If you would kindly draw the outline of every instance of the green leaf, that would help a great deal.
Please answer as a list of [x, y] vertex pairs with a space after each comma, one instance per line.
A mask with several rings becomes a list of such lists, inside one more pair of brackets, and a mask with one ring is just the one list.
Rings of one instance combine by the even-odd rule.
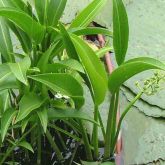
[[69, 34], [65, 28], [61, 23], [59, 23], [59, 27], [60, 27], [61, 34], [63, 38], [64, 45], [66, 49], [67, 53], [69, 57], [74, 59], [77, 60], [78, 60], [77, 52], [76, 51], [69, 35]]
[[50, 0], [41, 0], [43, 1], [39, 0], [35, 0], [35, 8], [37, 12], [37, 13], [40, 23], [46, 25], [47, 21], [46, 23], [47, 19], [47, 15], [48, 1]]
[[58, 22], [62, 15], [66, 5], [67, 0], [50, 0], [50, 2], [48, 6], [48, 15], [47, 13], [48, 17], [48, 24], [51, 26], [56, 27], [58, 23]]
[[71, 32], [79, 36], [82, 35], [90, 35], [103, 34], [103, 35], [112, 37], [113, 36], [113, 32], [112, 32], [109, 30], [105, 28], [95, 27], [89, 27], [83, 28], [79, 27], [77, 28], [73, 28], [68, 31]]
[[13, 117], [16, 115], [17, 111], [16, 111], [12, 109], [9, 109], [5, 111], [2, 116], [1, 123], [1, 135], [2, 141], [3, 143], [6, 134], [11, 122], [12, 122]]
[[96, 124], [99, 124], [95, 122], [94, 119], [93, 119], [86, 113], [81, 110], [73, 109], [69, 108], [71, 109], [67, 108], [69, 109], [56, 109], [50, 108], [52, 109], [48, 109], [48, 116], [49, 120], [59, 119], [63, 119], [72, 118], [86, 120]]
[[0, 90], [9, 89], [14, 89], [18, 88], [17, 82], [15, 77], [11, 71], [8, 65], [7, 64], [3, 64], [1, 65], [0, 66]]
[[81, 161], [82, 163], [82, 165], [115, 165], [115, 163], [111, 162], [106, 162], [102, 163], [100, 162], [91, 162]]
[[99, 59], [95, 53], [88, 45], [88, 44], [78, 37], [74, 35], [71, 35], [72, 40], [78, 55], [81, 62], [87, 75], [89, 81], [91, 85], [91, 89], [94, 99], [93, 97], [95, 104], [99, 105], [100, 104], [101, 104], [105, 97], [106, 92], [107, 88], [107, 75], [104, 67]]
[[47, 62], [48, 64], [49, 59], [52, 54], [52, 53], [57, 46], [58, 46], [58, 42], [57, 42], [60, 38], [57, 37], [54, 42], [55, 42], [51, 47], [47, 49], [47, 51], [43, 53], [37, 65], [37, 66], [40, 70], [43, 74], [44, 73], [46, 68]]
[[26, 57], [21, 61], [16, 63], [10, 63], [8, 64], [12, 72], [16, 77], [17, 79], [26, 85], [28, 85], [27, 79], [26, 77], [26, 73], [29, 68], [30, 68], [31, 62], [29, 57], [28, 56]]
[[77, 61], [73, 59], [67, 59], [69, 60], [65, 60], [53, 63], [54, 64], [47, 64], [46, 69], [46, 73], [55, 73], [62, 72], [62, 70], [69, 69], [70, 69], [81, 72], [81, 73], [85, 73], [84, 72], [82, 65]]
[[2, 16], [9, 19], [13, 22], [24, 31], [37, 43], [40, 43], [43, 38], [45, 30], [45, 28], [37, 22], [34, 19], [24, 12], [20, 10], [12, 8], [7, 7], [3, 7], [3, 9], [1, 6], [0, 11], [0, 16]]
[[66, 95], [72, 98], [75, 102], [76, 107], [79, 108], [83, 105], [84, 101], [83, 94], [83, 89], [81, 85], [76, 79], [69, 74], [57, 73], [52, 73], [47, 74], [43, 74], [31, 76], [28, 77], [39, 82], [45, 85], [50, 88], [56, 92], [60, 93], [64, 95]]
[[19, 143], [18, 146], [20, 146], [26, 149], [27, 149], [33, 153], [34, 153], [34, 151], [30, 143], [26, 142], [27, 141], [23, 141]]
[[44, 108], [38, 110], [37, 113], [39, 118], [44, 131], [46, 133], [48, 121], [48, 117], [47, 110], [44, 106]]
[[96, 51], [97, 56], [100, 58], [104, 57], [104, 55], [108, 52], [113, 50], [113, 47], [104, 47]]
[[81, 27], [87, 27], [93, 20], [96, 16], [101, 10], [105, 4], [106, 4], [107, 0], [93, 0], [78, 16], [73, 21], [70, 26], [70, 28]]
[[2, 112], [2, 113], [6, 111], [8, 108], [9, 110], [10, 104], [10, 100], [9, 91], [7, 90], [4, 90], [0, 91], [0, 101], [1, 99], [2, 103], [0, 103], [0, 112]]
[[8, 28], [4, 19], [0, 18], [0, 37], [1, 35], [0, 40], [0, 51], [4, 59], [8, 62], [13, 62], [13, 58], [11, 54], [9, 53], [13, 52], [13, 49], [10, 35], [9, 30], [9, 28]]
[[143, 71], [151, 69], [157, 69], [164, 70], [165, 72], [165, 64], [155, 59], [147, 57], [139, 57], [141, 58], [136, 58], [128, 61], [124, 63], [115, 70], [112, 73], [109, 77], [109, 90], [113, 93], [127, 80], [137, 74]]
[[16, 120], [16, 122], [20, 121], [27, 117], [31, 112], [37, 109], [44, 103], [46, 99], [42, 98], [39, 96], [33, 93], [28, 93], [24, 95], [21, 100], [19, 104], [19, 110]]
[[124, 62], [128, 46], [129, 32], [129, 28], [127, 15], [126, 10], [122, 1], [123, 0], [113, 0], [113, 44], [115, 52], [116, 60], [118, 64], [119, 65], [120, 65]]

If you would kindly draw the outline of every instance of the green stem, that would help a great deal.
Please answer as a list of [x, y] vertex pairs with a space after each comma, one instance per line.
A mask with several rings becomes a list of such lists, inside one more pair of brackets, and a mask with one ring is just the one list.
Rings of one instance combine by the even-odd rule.
[[111, 138], [112, 136], [111, 140], [110, 155], [111, 155], [115, 154], [113, 152], [113, 148], [112, 147], [114, 139], [115, 139], [116, 129], [117, 128], [116, 123], [117, 119], [116, 121], [117, 117], [118, 108], [119, 94], [119, 89], [116, 93], [115, 98], [114, 108], [113, 112], [114, 112], [112, 119], [112, 125]]
[[106, 134], [103, 122], [101, 117], [100, 112], [98, 113], [99, 117], [99, 121], [101, 128], [104, 140], [105, 141]]
[[37, 147], [38, 145], [37, 150], [37, 165], [40, 165], [41, 163], [41, 135], [39, 135], [37, 139]]
[[111, 98], [110, 106], [109, 111], [107, 124], [106, 131], [105, 143], [104, 152], [104, 159], [108, 159], [110, 156], [111, 141], [112, 137], [111, 138], [112, 124], [113, 116], [114, 112], [112, 111], [114, 111], [115, 101], [115, 94], [113, 94]]
[[47, 128], [46, 135], [48, 140], [51, 145], [51, 146], [55, 152], [57, 156], [57, 158], [59, 161], [63, 161], [64, 159], [61, 153], [61, 152], [56, 144], [53, 139], [53, 138]]
[[112, 148], [113, 150], [114, 151], [118, 136], [120, 131], [121, 125], [122, 122], [125, 116], [129, 111], [133, 105], [134, 105], [136, 101], [140, 99], [143, 93], [143, 91], [141, 92], [131, 101], [122, 114], [119, 121], [117, 130], [114, 141], [113, 142]]
[[[98, 125], [94, 124], [93, 129], [93, 137], [92, 141], [93, 139], [94, 153], [94, 157], [97, 161], [98, 156], [99, 156], [98, 141]], [[94, 112], [94, 119], [97, 124], [98, 122], [99, 112], [98, 107], [99, 106], [95, 105]]]
[[86, 155], [88, 161], [92, 161], [93, 159], [92, 153], [90, 147], [90, 145], [87, 133], [83, 125], [83, 122], [81, 121], [79, 122], [80, 126], [80, 127], [82, 131], [82, 136], [84, 143], [85, 147]]
[[1, 164], [5, 163], [4, 162], [8, 157], [17, 145], [30, 133], [37, 125], [36, 124], [32, 127], [30, 127], [32, 128], [28, 130], [16, 143], [16, 145], [14, 145], [10, 148], [9, 149], [5, 155], [4, 156], [0, 163]]

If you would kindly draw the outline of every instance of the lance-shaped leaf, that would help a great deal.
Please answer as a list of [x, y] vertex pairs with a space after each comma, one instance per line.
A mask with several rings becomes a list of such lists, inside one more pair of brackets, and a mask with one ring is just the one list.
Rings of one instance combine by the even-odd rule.
[[89, 80], [91, 85], [91, 88], [94, 99], [95, 104], [99, 105], [100, 104], [101, 104], [104, 99], [107, 88], [107, 75], [104, 67], [94, 51], [88, 46], [88, 44], [78, 37], [74, 35], [71, 35], [72, 40], [78, 55], [81, 62], [83, 66]]
[[45, 29], [42, 25], [35, 21], [34, 19], [24, 12], [20, 10], [12, 8], [6, 7], [1, 7], [0, 10], [0, 16], [2, 16], [9, 19], [13, 22], [24, 31], [37, 43], [40, 43], [44, 35]]
[[81, 110], [73, 109], [55, 109], [51, 108], [53, 109], [48, 109], [48, 116], [49, 120], [60, 119], [65, 119], [72, 118], [86, 120], [97, 124], [99, 124], [95, 122], [94, 119], [93, 119], [86, 113]]
[[15, 77], [13, 73], [11, 71], [8, 65], [7, 64], [3, 64], [1, 65], [0, 66], [0, 90], [9, 89], [13, 88], [14, 89], [18, 88], [17, 82]]
[[34, 151], [30, 143], [26, 142], [27, 141], [23, 141], [19, 143], [18, 142], [18, 146], [22, 147], [32, 152], [33, 154], [34, 152]]
[[9, 110], [10, 104], [10, 100], [9, 91], [7, 90], [3, 90], [1, 91], [0, 92], [0, 99], [2, 102], [0, 105], [0, 112], [4, 113], [2, 112], [5, 112], [8, 108]]
[[27, 82], [26, 73], [29, 68], [30, 68], [31, 62], [29, 57], [28, 56], [26, 57], [21, 61], [16, 63], [10, 63], [8, 64], [12, 72], [18, 80], [25, 84], [25, 85], [29, 84]]
[[106, 4], [107, 0], [93, 0], [78, 16], [73, 21], [70, 26], [70, 28], [81, 27], [87, 27], [93, 20], [103, 7]]
[[113, 0], [113, 44], [115, 52], [116, 60], [118, 64], [119, 65], [120, 65], [124, 62], [127, 50], [128, 45], [129, 31], [128, 19], [127, 15], [126, 10], [122, 1], [123, 0]]
[[37, 112], [39, 118], [44, 131], [46, 133], [48, 121], [48, 117], [47, 110], [44, 106], [43, 108], [39, 109]]
[[78, 27], [79, 28], [75, 28], [68, 30], [71, 32], [79, 36], [82, 35], [92, 35], [101, 34], [112, 37], [113, 36], [113, 32], [112, 32], [109, 30], [105, 28], [95, 27], [88, 27], [84, 28]]
[[44, 103], [46, 99], [43, 98], [33, 93], [28, 93], [24, 95], [21, 100], [19, 104], [19, 111], [17, 116], [16, 121], [17, 122], [21, 120], [26, 118], [31, 112], [37, 109]]
[[113, 93], [126, 81], [130, 78], [139, 73], [146, 70], [153, 69], [157, 69], [164, 70], [165, 72], [165, 64], [155, 59], [147, 57], [140, 57], [142, 58], [137, 58], [130, 60], [126, 62], [120, 66], [115, 70], [113, 72], [109, 77], [109, 90]]
[[1, 121], [1, 135], [2, 141], [4, 141], [5, 136], [10, 125], [12, 121], [12, 120], [16, 114], [17, 111], [16, 111], [12, 109], [9, 109], [5, 111], [2, 116]]
[[48, 7], [48, 12], [47, 16], [48, 14], [47, 20], [48, 18], [48, 23], [49, 25], [54, 27], [57, 26], [58, 22], [62, 15], [66, 5], [67, 0], [50, 0]]
[[41, 0], [43, 1], [39, 0], [35, 0], [35, 9], [36, 9], [39, 20], [41, 23], [42, 24], [46, 24], [47, 17], [47, 13], [48, 3], [49, 0]]
[[39, 82], [40, 82], [50, 88], [56, 92], [60, 93], [67, 96], [71, 97], [75, 102], [76, 107], [79, 108], [83, 105], [84, 101], [83, 94], [83, 89], [80, 83], [73, 77], [69, 74], [61, 73], [54, 73], [50, 74], [43, 74], [31, 76], [28, 77], [30, 78]]
[[0, 37], [1, 35], [0, 40], [0, 51], [4, 59], [8, 62], [13, 62], [13, 58], [11, 54], [12, 50], [13, 51], [11, 39], [10, 35], [9, 30], [4, 19], [2, 18], [0, 18]]

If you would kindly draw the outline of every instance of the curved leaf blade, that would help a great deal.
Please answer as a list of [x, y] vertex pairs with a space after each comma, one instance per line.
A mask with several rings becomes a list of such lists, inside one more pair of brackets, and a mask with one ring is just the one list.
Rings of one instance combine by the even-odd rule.
[[86, 27], [92, 22], [95, 17], [106, 3], [108, 1], [106, 0], [93, 0], [78, 16], [73, 21], [70, 26], [70, 28], [81, 27]]
[[95, 53], [83, 40], [78, 37], [74, 35], [71, 35], [71, 39], [72, 39], [74, 45], [80, 60], [83, 66], [91, 85], [93, 97], [94, 97], [94, 101], [97, 105], [101, 104], [104, 99], [106, 93], [107, 87], [107, 75], [105, 70], [101, 62]]
[[21, 100], [19, 104], [19, 111], [16, 119], [16, 123], [24, 119], [33, 111], [37, 109], [44, 103], [46, 99], [42, 98], [39, 96], [33, 93], [28, 93], [24, 95]]
[[140, 57], [142, 58], [137, 58], [130, 60], [126, 62], [120, 66], [115, 70], [112, 73], [109, 77], [109, 90], [113, 93], [127, 80], [137, 74], [143, 71], [153, 69], [157, 69], [164, 70], [165, 72], [165, 64], [155, 59], [147, 57]]
[[28, 56], [26, 57], [20, 62], [14, 63], [10, 63], [8, 64], [10, 68], [12, 73], [14, 74], [17, 79], [26, 85], [28, 85], [27, 79], [26, 77], [26, 73], [29, 68], [30, 68], [31, 62], [29, 57]]
[[38, 110], [37, 113], [39, 118], [44, 131], [44, 133], [46, 133], [48, 121], [48, 117], [47, 110], [44, 106], [44, 108]]
[[118, 64], [119, 65], [120, 65], [124, 62], [128, 46], [129, 33], [129, 29], [127, 13], [122, 0], [113, 0], [113, 44], [115, 52], [116, 60]]
[[17, 81], [15, 77], [11, 71], [8, 65], [7, 64], [3, 64], [1, 65], [0, 66], [0, 90], [9, 89], [16, 89], [18, 88]]
[[32, 152], [33, 154], [34, 152], [34, 151], [30, 143], [26, 142], [27, 141], [23, 141], [19, 143], [18, 146], [20, 146]]
[[48, 23], [51, 27], [52, 26], [56, 27], [58, 23], [58, 22], [62, 15], [66, 5], [67, 0], [50, 0], [48, 7], [48, 14], [47, 12], [48, 18]]
[[69, 108], [67, 109], [48, 109], [48, 116], [49, 120], [60, 119], [74, 118], [79, 119], [86, 120], [92, 122], [96, 124], [99, 124], [95, 122], [94, 119], [93, 119], [86, 113], [81, 110], [73, 109], [69, 109]]
[[18, 112], [12, 109], [9, 109], [5, 111], [2, 116], [1, 123], [1, 134], [2, 142], [3, 142], [6, 135], [8, 129], [12, 121], [12, 120], [16, 114]]
[[105, 28], [96, 27], [92, 27], [80, 28], [81, 27], [77, 28], [70, 29], [70, 33], [71, 32], [79, 36], [84, 35], [91, 35], [102, 34], [106, 36], [112, 37], [113, 36], [113, 32], [112, 32], [109, 30]]
[[24, 12], [20, 10], [8, 7], [1, 7], [0, 10], [0, 16], [2, 16], [9, 19], [13, 22], [24, 31], [37, 43], [40, 43], [44, 35], [45, 29], [44, 27], [34, 20], [33, 19], [33, 18], [29, 16], [29, 15]]
[[72, 98], [75, 102], [77, 108], [79, 108], [83, 105], [84, 101], [83, 94], [83, 89], [80, 83], [73, 77], [69, 74], [63, 73], [50, 73], [46, 74], [43, 74], [31, 76], [28, 77], [43, 84], [50, 88], [56, 92], [60, 93], [64, 95], [66, 95]]

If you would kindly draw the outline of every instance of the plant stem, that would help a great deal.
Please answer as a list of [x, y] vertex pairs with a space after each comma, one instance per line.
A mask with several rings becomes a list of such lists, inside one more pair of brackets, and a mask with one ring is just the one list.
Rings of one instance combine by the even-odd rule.
[[125, 116], [129, 111], [133, 105], [134, 105], [137, 100], [139, 100], [143, 93], [143, 91], [141, 91], [129, 104], [124, 111], [121, 116], [119, 121], [117, 130], [114, 141], [113, 142], [112, 147], [113, 151], [114, 151], [118, 136], [120, 131], [121, 125], [122, 122]]
[[[94, 153], [94, 159], [96, 159], [96, 161], [99, 155], [98, 144], [98, 125], [94, 124], [93, 129], [93, 137], [92, 141], [93, 139]], [[98, 107], [99, 106], [95, 105], [94, 112], [94, 118], [95, 122], [99, 123], [98, 122], [98, 121], [99, 117], [98, 119], [99, 115]]]
[[103, 122], [99, 111], [98, 113], [99, 117], [99, 121], [101, 128], [104, 140], [105, 141], [106, 134]]
[[82, 131], [82, 136], [84, 143], [85, 147], [86, 155], [88, 161], [92, 161], [93, 159], [92, 153], [90, 147], [90, 145], [87, 133], [83, 125], [83, 122], [81, 121], [79, 122], [80, 126], [80, 127]]
[[115, 94], [113, 94], [111, 98], [110, 106], [109, 111], [107, 124], [106, 131], [105, 143], [104, 152], [104, 159], [108, 159], [110, 156], [111, 141], [112, 137], [111, 136], [112, 126], [113, 114], [115, 103]]
[[61, 153], [61, 152], [56, 144], [53, 139], [49, 131], [48, 130], [47, 128], [46, 135], [48, 140], [51, 145], [51, 146], [55, 152], [57, 156], [57, 158], [59, 161], [63, 161], [64, 159]]
[[41, 163], [41, 135], [39, 135], [37, 139], [37, 147], [38, 145], [37, 150], [37, 165], [40, 165]]

